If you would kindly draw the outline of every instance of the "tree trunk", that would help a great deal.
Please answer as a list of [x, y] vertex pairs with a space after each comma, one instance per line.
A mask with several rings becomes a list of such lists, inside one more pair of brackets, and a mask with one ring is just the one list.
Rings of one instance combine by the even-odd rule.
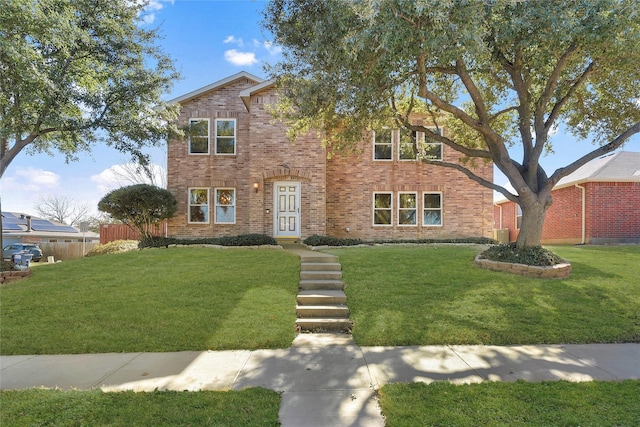
[[521, 221], [520, 230], [516, 242], [516, 247], [520, 249], [527, 247], [540, 246], [543, 226], [546, 212], [551, 204], [551, 197], [549, 196], [546, 203], [541, 202], [537, 199], [528, 203], [521, 199], [522, 218]]

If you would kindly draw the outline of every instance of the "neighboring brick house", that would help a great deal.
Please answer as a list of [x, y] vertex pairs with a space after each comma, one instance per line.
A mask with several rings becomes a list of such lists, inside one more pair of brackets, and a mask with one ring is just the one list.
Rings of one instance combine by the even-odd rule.
[[[542, 243], [547, 244], [559, 243], [572, 244], [640, 243], [640, 153], [620, 151], [591, 161], [573, 173], [561, 179], [552, 192], [553, 202], [546, 215], [542, 236]], [[519, 231], [519, 218], [522, 212], [515, 203], [501, 197], [494, 202], [494, 226], [498, 229], [509, 229], [509, 241], [516, 241]]]
[[[358, 238], [365, 240], [470, 237], [492, 237], [492, 191], [477, 184], [453, 169], [429, 165], [419, 162], [405, 144], [412, 137], [391, 129], [367, 133], [359, 154], [328, 156], [316, 132], [310, 132], [292, 143], [286, 138], [284, 124], [274, 120], [269, 111], [277, 99], [273, 82], [242, 72], [172, 100], [181, 105], [180, 126], [192, 124], [194, 130], [186, 140], [170, 140], [168, 147], [168, 188], [178, 199], [178, 214], [168, 222], [168, 236], [188, 238], [259, 233], [281, 238], [303, 238], [313, 235]], [[456, 162], [460, 155], [444, 145], [423, 143], [429, 153]], [[476, 173], [486, 179], [492, 181], [493, 164], [479, 162]]]

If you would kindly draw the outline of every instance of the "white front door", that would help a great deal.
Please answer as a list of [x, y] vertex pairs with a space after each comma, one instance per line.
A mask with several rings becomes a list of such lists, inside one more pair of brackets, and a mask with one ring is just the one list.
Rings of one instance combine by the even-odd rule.
[[275, 209], [274, 228], [274, 235], [277, 237], [300, 237], [300, 182], [276, 182], [274, 185], [274, 205]]

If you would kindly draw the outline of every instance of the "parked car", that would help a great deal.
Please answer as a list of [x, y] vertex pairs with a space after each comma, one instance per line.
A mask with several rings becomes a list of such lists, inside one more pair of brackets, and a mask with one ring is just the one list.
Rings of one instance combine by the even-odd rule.
[[3, 259], [13, 260], [13, 255], [17, 253], [28, 253], [33, 254], [32, 261], [36, 262], [40, 261], [43, 255], [42, 251], [37, 244], [29, 244], [15, 243], [7, 245], [3, 249]]

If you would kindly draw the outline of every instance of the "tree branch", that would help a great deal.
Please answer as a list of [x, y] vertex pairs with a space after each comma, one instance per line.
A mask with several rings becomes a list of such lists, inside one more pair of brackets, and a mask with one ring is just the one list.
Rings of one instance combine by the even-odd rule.
[[554, 186], [558, 183], [560, 179], [572, 173], [590, 161], [613, 151], [618, 148], [627, 140], [632, 136], [640, 132], [640, 123], [639, 121], [622, 133], [612, 141], [596, 149], [564, 167], [558, 168], [550, 177], [546, 186], [545, 187]]

